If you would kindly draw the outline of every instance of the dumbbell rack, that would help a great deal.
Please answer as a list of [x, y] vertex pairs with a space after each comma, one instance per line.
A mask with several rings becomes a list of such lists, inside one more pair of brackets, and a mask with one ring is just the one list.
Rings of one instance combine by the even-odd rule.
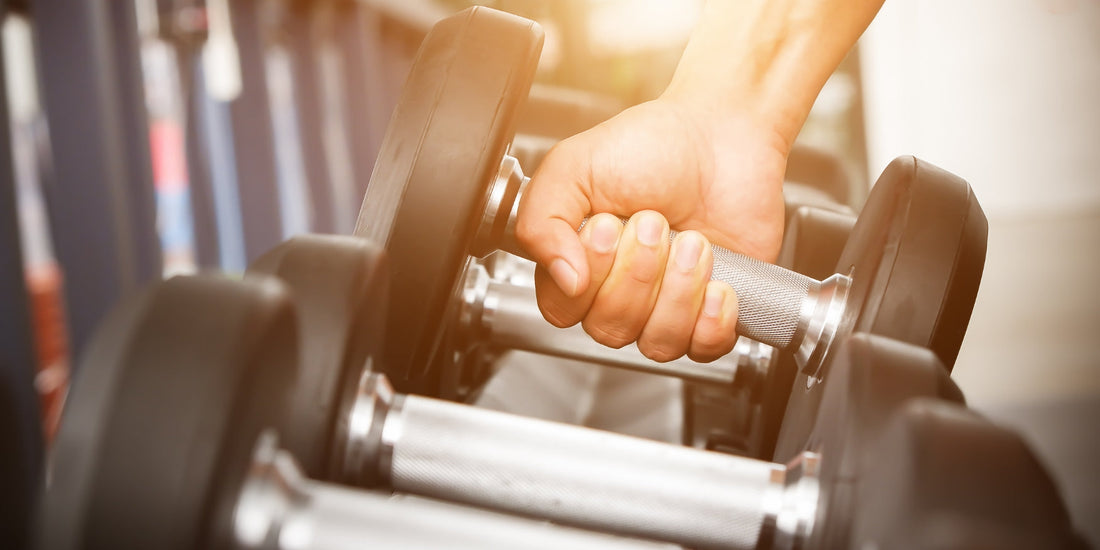
[[[242, 435], [240, 442], [217, 442], [234, 448], [210, 463], [214, 476], [231, 486], [242, 478], [239, 494], [234, 492], [233, 536], [225, 539], [213, 538], [224, 525], [203, 526], [201, 534], [186, 534], [192, 541], [213, 540], [243, 548], [261, 547], [284, 548], [305, 541], [319, 548], [356, 547], [373, 535], [377, 544], [418, 543], [446, 547], [514, 547], [523, 543], [531, 547], [611, 547], [638, 548], [661, 546], [663, 540], [707, 547], [797, 547], [808, 540], [828, 548], [828, 541], [849, 541], [873, 532], [876, 540], [892, 540], [875, 525], [863, 525], [860, 518], [843, 518], [832, 510], [845, 508], [839, 500], [819, 505], [819, 461], [834, 460], [838, 454], [807, 452], [789, 466], [750, 460], [729, 455], [627, 439], [534, 422], [516, 417], [485, 415], [470, 406], [411, 396], [369, 409], [369, 416], [384, 418], [379, 424], [364, 421], [361, 407], [351, 406], [337, 414], [337, 421], [346, 422], [350, 432], [357, 420], [368, 427], [367, 433], [344, 435], [347, 441], [335, 438], [354, 452], [335, 462], [350, 468], [342, 474], [346, 484], [382, 486], [384, 492], [366, 493], [344, 486], [307, 480], [294, 464], [295, 459], [310, 460], [303, 454], [278, 450], [277, 436], [269, 429], [261, 432], [257, 425], [249, 425], [247, 433], [238, 434], [227, 428], [224, 436]], [[56, 1], [35, 2], [33, 16], [42, 45], [44, 95], [54, 136], [53, 153], [60, 182], [84, 181], [91, 196], [65, 190], [58, 202], [59, 220], [55, 220], [60, 257], [73, 283], [68, 288], [75, 341], [79, 349], [92, 340], [92, 329], [110, 305], [157, 276], [161, 265], [153, 229], [151, 179], [139, 81], [137, 20], [125, 3], [81, 3], [75, 7]], [[262, 214], [246, 220], [241, 235], [247, 257], [256, 257], [277, 244], [287, 227], [276, 199], [279, 192], [278, 148], [271, 136], [278, 124], [272, 113], [280, 109], [271, 93], [270, 75], [262, 68], [272, 40], [263, 18], [269, 6], [255, 0], [229, 1], [234, 32], [242, 57], [242, 96], [220, 115], [241, 131], [232, 133], [235, 167], [240, 183], [241, 198]], [[684, 471], [668, 473], [666, 501], [655, 509], [631, 509], [626, 501], [620, 511], [613, 501], [592, 500], [600, 505], [588, 510], [552, 511], [553, 504], [523, 504], [530, 493], [494, 493], [493, 481], [502, 476], [517, 484], [525, 477], [561, 486], [574, 479], [570, 474], [554, 478], [555, 468], [564, 464], [576, 471], [594, 469], [583, 483], [578, 482], [565, 502], [591, 497], [589, 491], [621, 473], [624, 479], [642, 470], [649, 480], [663, 477], [664, 470], [687, 465]], [[1005, 467], [1005, 471], [1024, 472], [1017, 481], [1020, 493], [1039, 495], [1030, 515], [1041, 518], [1020, 529], [1055, 537], [1043, 541], [1069, 545], [1075, 540], [1059, 512], [1057, 498], [1041, 472]], [[319, 104], [325, 91], [309, 82], [300, 88], [294, 104], [281, 105], [303, 113], [312, 113], [302, 131], [305, 171], [310, 182], [335, 179], [318, 157], [324, 153], [317, 146], [324, 138], [318, 119], [333, 116]], [[206, 161], [199, 154], [200, 109], [192, 97], [187, 106], [189, 150], [198, 219], [213, 220], [211, 174], [204, 171]], [[173, 479], [174, 472], [157, 471], [161, 465], [136, 452], [131, 457], [115, 448], [109, 451], [120, 461], [111, 466], [115, 487], [121, 495], [150, 496], [142, 491], [139, 475], [148, 475], [150, 480]], [[731, 403], [746, 398], [754, 408], [772, 398], [763, 387], [771, 359], [758, 357], [732, 370], [746, 375], [758, 370], [759, 378], [738, 387], [735, 374], [726, 373], [714, 380]], [[304, 69], [325, 38], [293, 26], [276, 39], [290, 60], [291, 73], [304, 81], [311, 74]], [[299, 296], [294, 303], [278, 281], [271, 279], [258, 283], [254, 280], [241, 283], [237, 297], [250, 293], [279, 297], [281, 342], [292, 348], [299, 342], [289, 329], [291, 303], [302, 304], [306, 299]], [[261, 420], [277, 427], [282, 421], [271, 409], [283, 404], [283, 414], [294, 411], [275, 390], [254, 378], [256, 397], [243, 398], [221, 416], [238, 421], [239, 411], [263, 408], [272, 416]], [[32, 354], [25, 344], [31, 340], [7, 314], [0, 316], [0, 333], [4, 339], [2, 364], [19, 366], [25, 376]], [[345, 81], [336, 86], [345, 92], [354, 118], [377, 117], [385, 110], [373, 93], [368, 101], [353, 92], [364, 87], [364, 71], [346, 69], [350, 65], [345, 57]], [[710, 515], [709, 504], [725, 503], [758, 493], [771, 498], [767, 506], [745, 505], [737, 511], [760, 516], [744, 520], [746, 531], [735, 536], [721, 530], [732, 516]], [[514, 450], [509, 446], [530, 436], [526, 455], [486, 457], [469, 449], [436, 447], [435, 442], [468, 428], [467, 441], [480, 440], [481, 454]], [[346, 24], [339, 16], [309, 11], [303, 15], [334, 33], [342, 45], [363, 44], [362, 30]], [[16, 219], [7, 188], [0, 188], [0, 246], [0, 254], [18, 250], [18, 234], [8, 221]], [[88, 513], [104, 521], [89, 528], [101, 536], [114, 525], [142, 518], [141, 499], [118, 505], [129, 513], [117, 517], [109, 506]], [[149, 404], [126, 400], [138, 413], [124, 420], [134, 422], [146, 420], [158, 432], [169, 432], [178, 426], [158, 417], [159, 407], [186, 406], [166, 400]], [[26, 314], [25, 291], [20, 281], [0, 279], [0, 295], [17, 315]], [[967, 414], [957, 405], [946, 405], [959, 397], [928, 392], [935, 397], [933, 404], [921, 403], [936, 414], [909, 414], [920, 419], [946, 414]], [[341, 140], [354, 143], [360, 152], [377, 148], [380, 137], [352, 124]], [[336, 187], [311, 186], [304, 191], [323, 213], [334, 207]], [[370, 351], [364, 378], [348, 377], [337, 379], [340, 394], [354, 393], [357, 382], [376, 379], [370, 367], [385, 368]], [[771, 454], [767, 441], [745, 446], [712, 444], [705, 435], [690, 442], [732, 452]], [[199, 235], [199, 262], [207, 265], [224, 256], [213, 235]], [[741, 465], [746, 478], [727, 483], [719, 495], [708, 494], [722, 477], [707, 469]], [[847, 438], [844, 434], [814, 428], [806, 447], [829, 446]], [[141, 544], [145, 526], [135, 520], [136, 526], [111, 533], [122, 546]], [[426, 494], [472, 505], [455, 505], [409, 497], [386, 498], [385, 487]], [[144, 334], [140, 323], [127, 329], [135, 342], [172, 341], [175, 335], [169, 331]], [[181, 57], [181, 71], [186, 87], [198, 86], [187, 77], [198, 58], [193, 44]], [[629, 466], [631, 454], [677, 457], [664, 463], [657, 459], [650, 470]], [[115, 395], [108, 395], [96, 425], [90, 418], [72, 420], [96, 428], [108, 425]], [[102, 369], [104, 346], [123, 345], [101, 336], [95, 353], [84, 361]], [[146, 367], [137, 362], [119, 375], [121, 380], [140, 388], [139, 378]], [[661, 517], [660, 512], [676, 511], [679, 503], [687, 501], [698, 504], [690, 518]], [[281, 347], [282, 356], [267, 358], [283, 365], [320, 359], [314, 355], [300, 357]], [[998, 438], [1004, 434], [968, 417], [964, 424], [976, 434]], [[61, 462], [79, 462], [82, 449], [74, 445], [73, 427]], [[85, 262], [79, 259], [79, 249], [90, 245], [111, 261]], [[199, 400], [209, 397], [200, 390], [191, 394], [173, 393], [173, 387], [153, 384], [169, 397]], [[339, 215], [321, 216], [325, 221], [314, 230], [347, 230]], [[370, 155], [358, 154], [350, 166], [360, 176], [370, 171]], [[226, 501], [211, 499], [198, 515], [212, 516], [225, 511]], [[178, 306], [200, 318], [216, 319], [221, 311], [212, 306], [192, 310]], [[228, 464], [238, 464], [244, 455], [252, 459], [249, 468], [227, 473], [218, 469]], [[200, 367], [182, 350], [175, 358], [163, 357], [165, 362], [178, 360], [181, 367]], [[84, 544], [76, 530], [60, 534], [58, 540], [69, 538], [75, 548]], [[510, 424], [512, 437], [494, 431], [493, 419]], [[131, 481], [125, 467], [132, 460], [137, 487], [124, 486], [120, 480]], [[701, 521], [685, 534], [667, 534], [692, 520]], [[449, 464], [453, 469], [442, 475], [432, 474], [431, 464]], [[53, 508], [48, 504], [39, 509], [43, 523], [48, 526]], [[603, 533], [586, 532], [543, 522], [547, 519], [567, 525], [579, 526]], [[0, 172], [10, 173], [11, 159], [0, 153]], [[452, 432], [414, 431], [447, 426], [449, 422], [458, 423]], [[419, 447], [406, 439], [398, 451], [403, 424], [407, 438], [418, 434]], [[20, 266], [19, 254], [0, 258], [4, 265]], [[102, 212], [115, 212], [115, 224], [100, 224]], [[272, 403], [259, 407], [249, 401], [269, 397], [262, 392], [271, 391]], [[1000, 514], [1002, 509], [990, 505], [985, 509], [966, 509], [977, 518], [987, 509]], [[410, 522], [404, 531], [394, 529], [394, 524], [412, 518], [425, 522]], [[170, 514], [156, 518], [169, 526], [176, 519]], [[72, 113], [73, 104], [92, 105], [88, 110]], [[626, 533], [656, 541], [624, 539], [618, 536]], [[303, 10], [302, 4], [292, 3], [276, 9]], [[99, 388], [111, 388], [112, 378], [98, 380]], [[534, 520], [498, 513], [502, 511], [534, 516]], [[158, 511], [171, 510], [172, 503], [157, 502]], [[216, 394], [224, 386], [196, 387]], [[617, 513], [621, 516], [614, 522], [598, 516]], [[357, 7], [339, 13], [361, 17]], [[196, 444], [216, 444], [193, 434]], [[83, 434], [92, 439], [101, 433], [92, 428]], [[555, 449], [559, 442], [574, 442], [571, 448]], [[1029, 458], [1026, 449], [1010, 456]], [[746, 415], [760, 423], [761, 412]], [[31, 456], [39, 449], [37, 442], [28, 448]], [[182, 278], [171, 284], [187, 285], [190, 279]], [[161, 450], [153, 445], [148, 455], [155, 456]], [[107, 482], [95, 479], [97, 492]], [[899, 487], [896, 494], [905, 494], [911, 487]], [[750, 434], [759, 434], [759, 426], [748, 428]], [[70, 71], [74, 58], [79, 66], [75, 73]], [[531, 463], [517, 466], [509, 458]], [[887, 525], [901, 533], [904, 525]], [[39, 458], [33, 455], [28, 464], [39, 464]], [[200, 348], [201, 341], [192, 341], [190, 348]], [[164, 288], [163, 283], [153, 287], [153, 294]], [[850, 529], [858, 535], [835, 534]], [[187, 460], [174, 462], [186, 470]], [[0, 149], [11, 150], [1, 138]], [[82, 139], [70, 139], [66, 129]], [[473, 384], [470, 390], [475, 393], [482, 386]], [[622, 472], [615, 472], [617, 464], [623, 464]], [[90, 400], [86, 389], [80, 398]], [[6, 344], [9, 337], [15, 341], [12, 347]], [[229, 360], [227, 368], [239, 367]], [[135, 315], [132, 310], [117, 316]], [[843, 432], [847, 424], [834, 428]], [[838, 489], [835, 494], [851, 496]], [[1009, 531], [995, 531], [998, 537]], [[212, 422], [231, 422], [223, 418]], [[696, 405], [690, 400], [687, 409]], [[880, 403], [884, 407], [897, 403]]]

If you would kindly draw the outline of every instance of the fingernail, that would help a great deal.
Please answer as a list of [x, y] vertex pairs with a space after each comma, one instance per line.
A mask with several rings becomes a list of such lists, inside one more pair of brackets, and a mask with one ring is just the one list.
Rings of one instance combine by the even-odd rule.
[[613, 250], [617, 242], [620, 230], [622, 226], [620, 222], [614, 219], [607, 217], [598, 217], [592, 228], [590, 236], [590, 241], [596, 251], [602, 253], [606, 253]]
[[674, 260], [677, 266], [684, 272], [692, 272], [697, 265], [701, 256], [703, 245], [702, 240], [699, 236], [692, 233], [684, 233], [678, 238], [674, 244], [676, 249], [674, 253]]
[[639, 216], [636, 229], [636, 235], [639, 242], [644, 245], [652, 247], [658, 245], [664, 230], [664, 225], [663, 221], [659, 215], [652, 213], [646, 213]]
[[704, 315], [711, 318], [718, 318], [721, 314], [725, 293], [721, 289], [709, 284], [705, 293], [703, 309]]
[[567, 262], [563, 259], [559, 258], [552, 261], [548, 270], [552, 278], [559, 288], [569, 296], [572, 297], [576, 295], [578, 280], [578, 274], [574, 268]]

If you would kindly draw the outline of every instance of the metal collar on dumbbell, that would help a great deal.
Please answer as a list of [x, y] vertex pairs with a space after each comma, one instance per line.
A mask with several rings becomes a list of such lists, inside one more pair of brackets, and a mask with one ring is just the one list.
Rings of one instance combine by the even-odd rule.
[[758, 548], [767, 548], [775, 550], [791, 550], [805, 547], [812, 532], [817, 514], [820, 494], [820, 466], [821, 456], [817, 453], [806, 451], [797, 456], [784, 470], [777, 470], [774, 475], [771, 491], [765, 502], [766, 509], [764, 521], [761, 530]]
[[850, 276], [835, 274], [810, 287], [807, 298], [803, 303], [799, 326], [800, 337], [796, 341], [798, 345], [794, 352], [796, 363], [811, 380], [816, 380], [827, 353], [839, 329], [846, 308], [851, 281]]
[[303, 507], [303, 501], [309, 499], [300, 488], [304, 480], [303, 475], [288, 452], [279, 448], [277, 435], [271, 429], [262, 433], [256, 444], [248, 474], [244, 482], [234, 510], [232, 528], [236, 548], [267, 548], [282, 532], [292, 511]]
[[508, 251], [517, 250], [519, 246], [515, 239], [515, 225], [518, 212], [519, 198], [531, 178], [525, 176], [517, 160], [505, 154], [492, 184], [489, 186], [483, 216], [472, 241], [470, 253], [477, 257], [482, 257], [498, 249]]
[[334, 449], [341, 458], [336, 467], [335, 475], [337, 479], [350, 484], [364, 486], [374, 486], [384, 484], [388, 480], [381, 478], [381, 472], [388, 471], [387, 464], [381, 464], [386, 458], [382, 445], [384, 421], [393, 405], [394, 397], [394, 390], [386, 377], [365, 369], [359, 381], [359, 386], [348, 411], [345, 425], [347, 432], [344, 437], [337, 437], [336, 441], [343, 442], [343, 448]]

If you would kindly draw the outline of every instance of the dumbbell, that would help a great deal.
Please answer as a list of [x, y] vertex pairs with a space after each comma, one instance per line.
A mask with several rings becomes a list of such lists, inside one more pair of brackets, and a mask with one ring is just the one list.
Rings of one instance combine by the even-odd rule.
[[[436, 24], [422, 44], [389, 125], [363, 203], [355, 233], [389, 250], [393, 276], [389, 328], [400, 343], [387, 348], [387, 365], [398, 383], [439, 373], [456, 351], [441, 343], [462, 307], [477, 309], [478, 304], [463, 306], [464, 270], [470, 258], [498, 248], [523, 255], [513, 238], [516, 209], [527, 178], [507, 152], [516, 112], [530, 86], [543, 38], [536, 23], [483, 8], [474, 8]], [[890, 165], [876, 184], [833, 275], [820, 281], [722, 249], [715, 249], [714, 275], [730, 283], [739, 295], [738, 334], [791, 353], [807, 376], [818, 381], [832, 341], [841, 333], [869, 331], [932, 347], [945, 363], [953, 363], [969, 317], [984, 260], [985, 217], [966, 182], [924, 162], [903, 157]], [[560, 332], [546, 324], [523, 325], [531, 332], [515, 344], [538, 342], [567, 354], [554, 340]], [[495, 331], [512, 328], [506, 319], [480, 329], [491, 340]], [[533, 311], [536, 306], [530, 302], [515, 310]], [[633, 358], [643, 368], [652, 368], [644, 358]]]
[[658, 544], [584, 531], [418, 497], [357, 490], [307, 479], [287, 450], [280, 449], [276, 427], [282, 425], [298, 401], [291, 395], [304, 373], [298, 373], [294, 309], [286, 287], [274, 279], [252, 276], [241, 282], [213, 276], [182, 277], [159, 283], [114, 311], [93, 337], [68, 404], [54, 451], [52, 480], [38, 507], [36, 533], [38, 549], [291, 549], [410, 548], [658, 548]]

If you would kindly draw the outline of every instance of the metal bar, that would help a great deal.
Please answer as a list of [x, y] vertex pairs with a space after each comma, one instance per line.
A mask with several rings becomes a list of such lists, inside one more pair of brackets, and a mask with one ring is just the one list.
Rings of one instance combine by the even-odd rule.
[[380, 471], [396, 490], [539, 517], [575, 526], [679, 543], [694, 548], [754, 548], [771, 511], [770, 502], [782, 499], [786, 468], [772, 463], [682, 447], [590, 429], [515, 416], [407, 394], [395, 399], [381, 427]]
[[222, 267], [217, 217], [210, 163], [207, 157], [202, 120], [203, 102], [207, 100], [202, 77], [201, 50], [198, 46], [187, 43], [176, 43], [175, 47], [183, 106], [187, 173], [195, 243], [195, 259], [199, 268], [213, 268]]
[[151, 251], [150, 238], [156, 239], [151, 224], [151, 176], [148, 165], [148, 125], [144, 123], [145, 104], [138, 75], [137, 49], [127, 49], [135, 43], [135, 28], [111, 28], [126, 17], [117, 3], [133, 8], [130, 2], [43, 0], [32, 3], [32, 20], [35, 27], [43, 98], [49, 127], [55, 187], [48, 191], [51, 209], [50, 217], [58, 258], [66, 277], [66, 296], [74, 356], [79, 354], [99, 319], [116, 300], [160, 271], [159, 251]]
[[32, 503], [39, 485], [43, 456], [41, 422], [34, 380], [36, 370], [33, 335], [30, 328], [31, 315], [26, 285], [17, 207], [16, 176], [12, 153], [5, 58], [0, 54], [0, 267], [0, 383], [0, 440], [4, 441], [7, 450], [0, 454], [0, 496], [7, 509], [0, 521], [0, 547], [23, 548], [29, 546]]
[[239, 51], [241, 75], [241, 93], [230, 105], [230, 117], [233, 133], [233, 145], [245, 243], [246, 260], [252, 261], [282, 240], [282, 227], [275, 159], [270, 101], [266, 77], [264, 45], [259, 10], [260, 0], [234, 0], [229, 5], [233, 32]]
[[123, 159], [129, 175], [122, 182], [130, 213], [129, 237], [134, 255], [134, 274], [138, 285], [161, 278], [163, 267], [160, 244], [156, 221], [156, 203], [151, 161], [150, 131], [142, 69], [135, 3], [131, 1], [107, 1], [110, 10], [111, 22], [110, 35], [117, 72], [115, 76], [118, 108], [125, 149]]
[[332, 181], [326, 157], [323, 129], [323, 120], [318, 50], [312, 31], [315, 7], [304, 2], [296, 1], [291, 3], [283, 20], [284, 37], [291, 61], [291, 69], [293, 77], [295, 111], [297, 115], [299, 138], [306, 180], [311, 198], [312, 210], [311, 230], [322, 233], [334, 233]]
[[545, 550], [564, 548], [583, 550], [617, 550], [666, 548], [670, 546], [558, 526], [544, 521], [519, 517], [412, 496], [365, 491], [306, 479], [291, 456], [285, 451], [275, 449], [270, 437], [261, 440], [235, 509], [233, 529], [237, 548], [283, 550], [350, 550], [368, 547], [374, 550], [417, 548], [446, 548], [456, 550], [504, 549]]
[[377, 47], [378, 17], [371, 12], [371, 8], [357, 1], [339, 3], [337, 15], [333, 18], [335, 26], [334, 32], [340, 53], [349, 125], [350, 148], [356, 185], [355, 195], [360, 202], [365, 193], [389, 118], [392, 106], [388, 104], [379, 51]]

